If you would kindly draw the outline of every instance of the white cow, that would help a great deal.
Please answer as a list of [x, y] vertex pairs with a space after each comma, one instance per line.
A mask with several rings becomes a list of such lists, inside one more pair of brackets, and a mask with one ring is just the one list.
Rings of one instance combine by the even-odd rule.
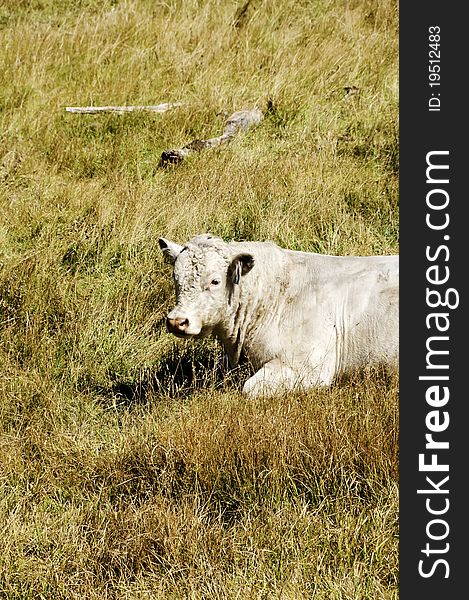
[[221, 340], [232, 366], [236, 365], [242, 353], [258, 371], [244, 384], [243, 391], [252, 396], [269, 395], [288, 390], [330, 385], [338, 375], [348, 370], [372, 364], [396, 365], [398, 359], [399, 255], [361, 257], [324, 255], [283, 249], [271, 242], [227, 242], [208, 234], [202, 234], [193, 238], [183, 246], [163, 238], [159, 239], [160, 248], [173, 264], [176, 293], [176, 305], [167, 316], [167, 329], [178, 337], [187, 338], [213, 334]]

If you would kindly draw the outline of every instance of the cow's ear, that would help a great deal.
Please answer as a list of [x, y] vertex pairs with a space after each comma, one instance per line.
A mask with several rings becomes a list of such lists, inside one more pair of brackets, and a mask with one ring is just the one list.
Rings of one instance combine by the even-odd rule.
[[243, 253], [244, 254], [239, 254], [234, 257], [231, 262], [228, 273], [231, 280], [233, 284], [239, 284], [241, 276], [245, 275], [253, 268], [254, 264], [254, 258], [251, 254]]
[[158, 242], [161, 250], [165, 256], [167, 256], [172, 263], [174, 263], [177, 257], [183, 249], [183, 246], [180, 245], [164, 238], [159, 238]]

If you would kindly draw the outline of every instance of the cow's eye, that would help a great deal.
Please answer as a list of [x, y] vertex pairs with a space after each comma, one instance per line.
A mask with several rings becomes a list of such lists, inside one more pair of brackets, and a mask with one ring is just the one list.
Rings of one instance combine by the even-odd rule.
[[214, 279], [211, 281], [211, 285], [214, 286], [218, 286], [220, 284], [220, 280], [218, 279]]

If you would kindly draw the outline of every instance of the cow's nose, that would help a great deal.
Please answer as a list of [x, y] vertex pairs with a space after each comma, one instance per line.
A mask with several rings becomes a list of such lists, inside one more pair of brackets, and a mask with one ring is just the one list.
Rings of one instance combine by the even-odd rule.
[[189, 326], [189, 320], [184, 317], [177, 317], [173, 318], [167, 317], [166, 323], [168, 331], [173, 332], [180, 332], [185, 333]]

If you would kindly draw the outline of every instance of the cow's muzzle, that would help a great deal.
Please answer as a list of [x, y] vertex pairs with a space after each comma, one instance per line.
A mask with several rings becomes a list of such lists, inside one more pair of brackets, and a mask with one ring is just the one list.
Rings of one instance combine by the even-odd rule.
[[189, 327], [189, 319], [184, 317], [170, 317], [168, 316], [166, 320], [166, 326], [168, 331], [176, 335], [187, 335]]

